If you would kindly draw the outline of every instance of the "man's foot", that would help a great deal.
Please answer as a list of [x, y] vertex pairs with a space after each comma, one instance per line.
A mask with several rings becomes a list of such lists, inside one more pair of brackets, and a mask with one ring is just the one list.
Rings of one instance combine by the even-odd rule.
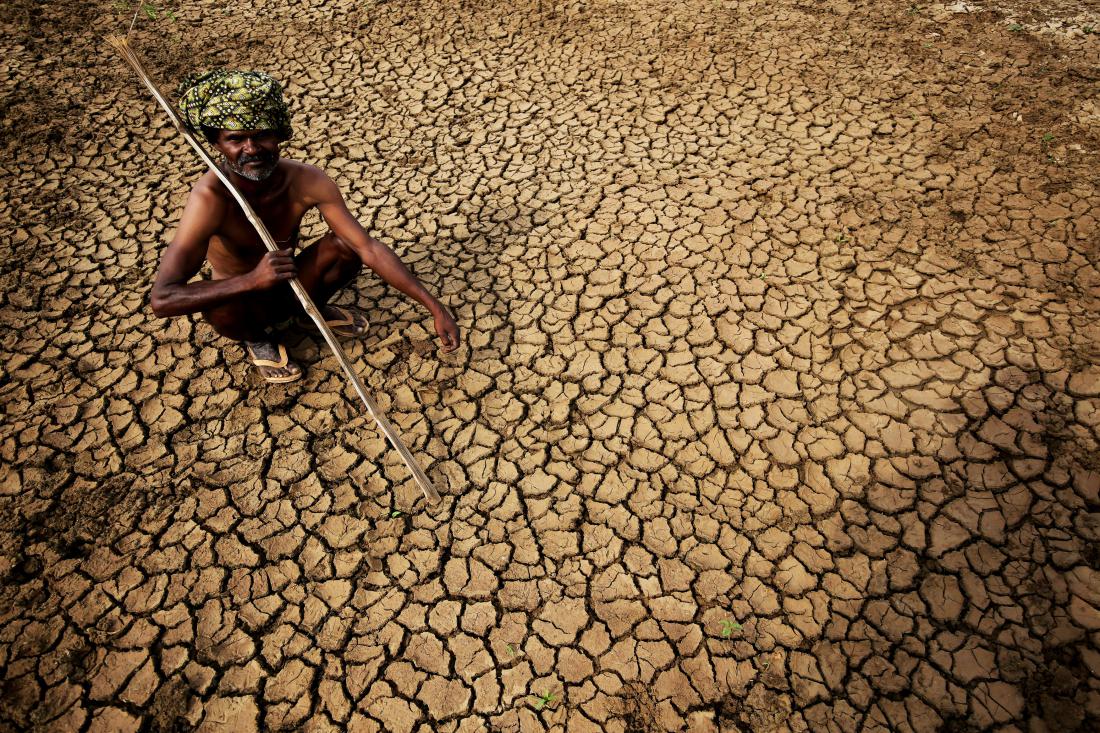
[[270, 383], [285, 383], [295, 381], [301, 378], [302, 370], [298, 365], [290, 361], [286, 348], [281, 344], [266, 342], [251, 342], [245, 341], [244, 346], [253, 364], [264, 380]]
[[335, 335], [358, 338], [366, 334], [369, 328], [369, 322], [365, 314], [357, 309], [334, 306], [326, 306], [321, 309], [322, 315], [326, 319], [326, 323]]

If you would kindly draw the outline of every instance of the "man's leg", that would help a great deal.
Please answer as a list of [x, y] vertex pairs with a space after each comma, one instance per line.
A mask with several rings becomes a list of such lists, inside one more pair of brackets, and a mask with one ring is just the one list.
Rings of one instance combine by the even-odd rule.
[[360, 314], [349, 309], [338, 312], [327, 306], [328, 301], [341, 289], [354, 280], [364, 266], [355, 250], [330, 231], [312, 245], [301, 251], [295, 259], [301, 283], [327, 320], [344, 320], [350, 315], [356, 322], [343, 331], [358, 330], [353, 326], [360, 325], [365, 329], [367, 320]]
[[319, 307], [325, 305], [332, 296], [356, 277], [363, 266], [358, 254], [348, 244], [330, 231], [314, 243], [301, 251], [295, 258], [299, 280], [314, 301]]
[[265, 317], [267, 309], [263, 307], [266, 299], [253, 296], [243, 296], [203, 312], [204, 317], [219, 335], [235, 341], [258, 341], [266, 338], [266, 328], [273, 323]]
[[[303, 311], [288, 283], [282, 284], [268, 291], [246, 295], [202, 313], [219, 335], [241, 342], [263, 377], [270, 382], [293, 381], [301, 376], [301, 369], [289, 359], [283, 346], [272, 341], [267, 329]], [[295, 257], [299, 280], [326, 318], [330, 320], [341, 317], [327, 308], [327, 301], [343, 287], [353, 280], [362, 268], [362, 262], [352, 248], [330, 231]]]
[[278, 383], [293, 381], [301, 377], [302, 371], [298, 365], [291, 362], [285, 348], [280, 344], [274, 343], [268, 333], [269, 327], [293, 315], [294, 297], [288, 285], [281, 285], [269, 291], [248, 294], [204, 312], [203, 316], [221, 336], [241, 343], [250, 359], [264, 379], [269, 382]]

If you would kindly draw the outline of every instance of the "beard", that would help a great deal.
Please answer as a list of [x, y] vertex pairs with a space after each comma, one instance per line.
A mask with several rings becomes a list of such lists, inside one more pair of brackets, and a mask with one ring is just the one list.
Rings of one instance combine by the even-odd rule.
[[[225, 165], [229, 170], [246, 179], [253, 181], [263, 181], [270, 177], [277, 167], [279, 157], [277, 153], [262, 153], [258, 155], [241, 154], [235, 163], [225, 159]], [[249, 163], [258, 163], [258, 166], [248, 167]]]

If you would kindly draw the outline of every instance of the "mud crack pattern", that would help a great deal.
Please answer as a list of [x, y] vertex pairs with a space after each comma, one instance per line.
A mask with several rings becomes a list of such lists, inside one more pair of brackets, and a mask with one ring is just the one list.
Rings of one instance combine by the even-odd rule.
[[0, 728], [58, 731], [204, 730], [507, 731], [1086, 731], [1100, 727], [1100, 306], [1096, 81], [1100, 47], [1087, 3], [1059, 2], [1058, 24], [976, 3], [739, 1], [539, 3], [219, 3], [183, 3], [175, 25], [140, 22], [135, 36], [168, 89], [185, 71], [217, 62], [263, 68], [286, 84], [298, 134], [286, 154], [321, 164], [339, 181], [354, 212], [453, 307], [467, 340], [456, 357], [436, 355], [426, 315], [367, 275], [341, 300], [371, 312], [371, 336], [348, 349], [384, 408], [446, 495], [427, 509], [396, 457], [351, 400], [337, 365], [307, 329], [287, 333], [307, 378], [286, 388], [259, 385], [239, 351], [196, 319], [155, 320], [145, 303], [151, 278], [199, 166], [101, 39], [130, 20], [104, 3], [10, 4], [3, 13], [0, 303], [0, 457]]

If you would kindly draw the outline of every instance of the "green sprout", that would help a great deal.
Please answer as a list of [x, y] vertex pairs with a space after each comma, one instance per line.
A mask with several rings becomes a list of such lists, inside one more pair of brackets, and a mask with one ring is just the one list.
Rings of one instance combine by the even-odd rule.
[[403, 512], [395, 509], [396, 510], [391, 511], [390, 515], [390, 518], [395, 518], [399, 517], [403, 515]]
[[1023, 26], [1018, 23], [1013, 23], [1008, 26], [1008, 30], [1011, 32], [1018, 33], [1023, 30]]
[[913, 15], [919, 13], [921, 9], [917, 4], [912, 4], [908, 10], [908, 14]]
[[1043, 135], [1040, 141], [1041, 150], [1046, 154], [1049, 161], [1053, 163], [1056, 162], [1054, 157], [1050, 150], [1050, 144], [1055, 140], [1055, 136], [1049, 132]]
[[1083, 33], [1086, 35], [1092, 34], [1097, 32], [1093, 26], [1089, 25], [1085, 25], [1082, 29]]
[[834, 237], [834, 241], [839, 244], [843, 244], [847, 243], [848, 239], [847, 235], [844, 233], [839, 233]]
[[769, 669], [770, 665], [770, 661], [768, 660], [764, 660], [760, 663], [762, 667], [765, 671]]
[[516, 650], [514, 645], [508, 642], [505, 646], [507, 650], [512, 657], [516, 656]]
[[551, 692], [546, 694], [536, 695], [537, 701], [535, 704], [535, 710], [540, 711], [549, 704], [550, 704], [556, 701], [556, 695]]
[[721, 633], [722, 638], [730, 638], [733, 631], [740, 631], [743, 629], [743, 625], [736, 621], [731, 619], [725, 619], [721, 621], [722, 628]]

